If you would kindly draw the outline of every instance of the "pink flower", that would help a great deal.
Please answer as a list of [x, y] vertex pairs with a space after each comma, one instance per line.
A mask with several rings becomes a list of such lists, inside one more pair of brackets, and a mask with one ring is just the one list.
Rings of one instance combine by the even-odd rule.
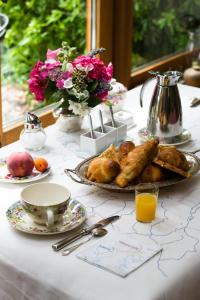
[[66, 71], [66, 72], [62, 74], [62, 78], [58, 80], [56, 80], [56, 87], [58, 87], [58, 89], [63, 89], [64, 87], [64, 81], [69, 78], [72, 78], [72, 73], [68, 71]]
[[[58, 95], [62, 98], [65, 93], [72, 94], [74, 98], [72, 96], [72, 101], [80, 103], [83, 99], [82, 94], [86, 95], [88, 100], [89, 95], [94, 96], [100, 100], [104, 101], [110, 89], [110, 83], [112, 78], [113, 68], [112, 64], [105, 65], [103, 61], [93, 56], [85, 55], [80, 55], [73, 61], [70, 60], [71, 56], [66, 47], [53, 50], [48, 49], [46, 56], [47, 58], [45, 62], [38, 61], [34, 67], [30, 74], [30, 78], [28, 81], [30, 91], [34, 94], [37, 101], [43, 101], [47, 95], [49, 100], [53, 92], [59, 91]], [[61, 50], [65, 51], [66, 55], [63, 59], [63, 61], [59, 61], [58, 57]], [[95, 106], [96, 102], [90, 103], [91, 107]], [[87, 106], [90, 104], [86, 101]]]
[[109, 80], [111, 80], [113, 75], [113, 66], [111, 62], [110, 62], [106, 68], [107, 75], [109, 78]]
[[47, 60], [51, 60], [52, 59], [56, 60], [61, 49], [59, 48], [53, 51], [49, 49], [47, 51], [47, 55], [46, 53]]
[[51, 70], [61, 66], [61, 63], [58, 61], [53, 62], [49, 63], [48, 60], [45, 64], [47, 70]]
[[108, 94], [108, 91], [104, 91], [106, 90], [102, 91], [98, 92], [100, 93], [96, 93], [96, 96], [102, 100], [103, 101], [107, 100], [105, 99]]
[[63, 89], [64, 87], [64, 79], [60, 79], [62, 80], [57, 80], [56, 83], [56, 87], [59, 89]]
[[112, 66], [111, 62], [107, 67], [105, 65], [100, 59], [93, 57], [81, 55], [82, 56], [79, 56], [74, 60], [73, 65], [75, 67], [80, 65], [86, 68], [92, 65], [93, 65], [93, 68], [88, 72], [87, 77], [89, 79], [102, 80], [106, 81], [110, 81], [112, 78]]
[[30, 78], [28, 81], [30, 91], [35, 94], [35, 97], [37, 101], [43, 101], [45, 96], [44, 94], [48, 83], [47, 75], [48, 75], [44, 62], [38, 61], [34, 67], [30, 74]]

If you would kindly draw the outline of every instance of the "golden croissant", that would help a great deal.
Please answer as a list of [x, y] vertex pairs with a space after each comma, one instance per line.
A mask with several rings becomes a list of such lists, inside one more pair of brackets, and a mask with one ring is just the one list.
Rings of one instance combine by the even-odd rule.
[[136, 147], [131, 151], [128, 154], [125, 166], [124, 166], [119, 174], [116, 178], [116, 184], [122, 188], [128, 186], [130, 182], [131, 182], [138, 176], [139, 176], [147, 164], [153, 157], [156, 154], [157, 150], [158, 142], [157, 138], [152, 140], [148, 141], [141, 145]]

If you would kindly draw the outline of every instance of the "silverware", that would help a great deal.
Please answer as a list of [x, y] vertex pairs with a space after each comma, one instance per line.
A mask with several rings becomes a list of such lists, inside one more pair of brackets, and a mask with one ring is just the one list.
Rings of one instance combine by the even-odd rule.
[[90, 114], [88, 114], [90, 126], [91, 138], [95, 139], [93, 138], [95, 138], [94, 131], [93, 127], [92, 118]]
[[106, 132], [105, 131], [104, 128], [103, 119], [102, 112], [100, 109], [99, 112], [100, 124], [102, 133]]
[[82, 237], [91, 233], [93, 229], [101, 226], [105, 226], [109, 224], [114, 221], [119, 219], [119, 216], [115, 215], [117, 216], [112, 216], [101, 220], [89, 227], [85, 229], [83, 229], [79, 232], [73, 235], [63, 239], [59, 241], [52, 245], [53, 250], [58, 251], [65, 247], [66, 246]]
[[62, 255], [65, 256], [69, 255], [71, 253], [81, 246], [82, 245], [90, 241], [92, 238], [97, 237], [101, 237], [107, 234], [109, 232], [106, 229], [101, 226], [99, 227], [98, 227], [92, 230], [91, 235], [87, 240], [81, 242], [70, 247], [64, 248], [63, 252], [62, 250]]
[[110, 104], [109, 108], [111, 116], [112, 127], [116, 128], [114, 127], [116, 127], [115, 124], [114, 116], [112, 107]]
[[194, 107], [200, 104], [200, 98], [196, 98], [196, 96], [191, 102], [190, 107]]

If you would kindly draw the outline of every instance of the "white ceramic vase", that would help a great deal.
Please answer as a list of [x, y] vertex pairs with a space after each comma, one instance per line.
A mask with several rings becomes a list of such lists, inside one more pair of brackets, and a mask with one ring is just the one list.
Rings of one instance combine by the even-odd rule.
[[60, 114], [56, 121], [56, 125], [58, 128], [60, 130], [64, 132], [71, 132], [80, 131], [81, 129], [83, 118], [82, 116], [72, 115], [70, 115]]

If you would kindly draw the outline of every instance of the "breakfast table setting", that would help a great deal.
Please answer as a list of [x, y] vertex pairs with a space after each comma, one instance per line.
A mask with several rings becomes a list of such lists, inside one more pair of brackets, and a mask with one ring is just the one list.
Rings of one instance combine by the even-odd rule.
[[[200, 198], [199, 171], [200, 128], [200, 105], [191, 105], [192, 99], [200, 97], [200, 89], [182, 84], [178, 84], [183, 113], [182, 120], [184, 135], [183, 139], [173, 144], [189, 157], [196, 168], [192, 176], [176, 181], [171, 184], [160, 184], [155, 218], [150, 222], [141, 222], [136, 218], [135, 185], [131, 188], [110, 188], [109, 184], [88, 184], [88, 180], [83, 180], [82, 175], [74, 171], [78, 166], [92, 157], [94, 148], [90, 142], [83, 150], [80, 137], [88, 138], [89, 119], [85, 117], [81, 131], [67, 133], [62, 131], [54, 124], [45, 128], [46, 140], [44, 148], [36, 151], [27, 151], [33, 158], [42, 157], [49, 164], [44, 172], [34, 171], [34, 176], [18, 180], [3, 175], [0, 169], [0, 232], [1, 236], [0, 259], [0, 299], [37, 300], [45, 299], [52, 300], [73, 300], [124, 299], [147, 300], [200, 299]], [[145, 102], [140, 106], [141, 85], [128, 91], [120, 114], [131, 117], [124, 140], [139, 145], [145, 141], [143, 128], [147, 125], [149, 102], [155, 82], [151, 81], [144, 91]], [[5, 168], [5, 159], [15, 152], [25, 152], [23, 145], [19, 140], [0, 149], [1, 169]], [[94, 129], [100, 127], [99, 110], [101, 110], [106, 124], [111, 127], [113, 119], [99, 105], [92, 110], [91, 114]], [[49, 208], [52, 199], [61, 212], [61, 221]], [[43, 223], [43, 211], [48, 214], [47, 222]], [[40, 207], [39, 215], [36, 215], [36, 204]], [[45, 209], [41, 201], [46, 201]], [[37, 218], [42, 218], [41, 225]]]

